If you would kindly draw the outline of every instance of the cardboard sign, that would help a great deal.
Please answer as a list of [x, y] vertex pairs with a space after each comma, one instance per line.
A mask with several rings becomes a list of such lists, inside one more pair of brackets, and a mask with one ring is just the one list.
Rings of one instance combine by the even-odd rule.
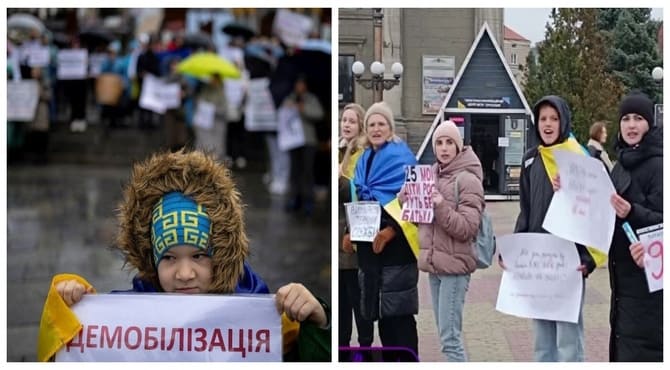
[[379, 231], [381, 219], [381, 208], [379, 202], [369, 201], [363, 201], [359, 202], [345, 203], [346, 216], [350, 232], [351, 241], [357, 241], [372, 242]]
[[542, 225], [549, 232], [564, 239], [599, 249], [604, 253], [608, 253], [612, 238], [616, 216], [615, 211], [610, 202], [610, 198], [615, 190], [607, 171], [598, 159], [562, 150], [556, 150], [554, 153], [560, 176], [561, 188], [555, 192]]
[[283, 151], [287, 151], [304, 146], [305, 144], [305, 136], [299, 111], [294, 107], [281, 107], [277, 112], [278, 123], [277, 128], [277, 136], [279, 149]]
[[39, 101], [39, 86], [37, 80], [22, 80], [18, 81], [7, 81], [7, 121], [28, 122], [32, 122], [35, 116], [37, 105]]
[[432, 165], [415, 165], [413, 166], [405, 166], [405, 177], [404, 190], [406, 199], [402, 207], [401, 220], [418, 223], [432, 223], [434, 216], [432, 198], [432, 194], [435, 189], [435, 174], [432, 169]]
[[199, 295], [146, 293], [142, 294], [99, 294], [85, 295], [81, 301], [71, 307], [84, 327], [77, 336], [56, 354], [55, 361], [157, 361], [166, 362], [189, 361], [282, 361], [282, 349], [281, 319], [276, 309], [273, 295], [221, 295], [207, 294]]
[[57, 69], [57, 78], [60, 80], [75, 80], [86, 79], [88, 76], [88, 51], [85, 49], [63, 49], [58, 52], [57, 57], [58, 66]]
[[663, 224], [656, 225], [637, 230], [640, 241], [644, 247], [645, 251], [644, 258], [644, 268], [649, 288], [650, 293], [660, 290], [663, 290]]
[[574, 243], [546, 233], [520, 233], [507, 235], [497, 238], [497, 246], [507, 268], [503, 273], [495, 310], [508, 314], [528, 318], [562, 321], [577, 323], [583, 288], [581, 272], [576, 269], [581, 264]]

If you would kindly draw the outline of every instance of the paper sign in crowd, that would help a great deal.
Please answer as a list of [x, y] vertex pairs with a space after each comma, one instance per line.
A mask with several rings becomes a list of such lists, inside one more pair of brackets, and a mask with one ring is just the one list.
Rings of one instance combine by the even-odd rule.
[[401, 220], [417, 223], [432, 223], [434, 215], [432, 199], [431, 195], [435, 189], [435, 175], [431, 165], [415, 165], [413, 166], [405, 166], [405, 181], [404, 186], [405, 200], [402, 207], [401, 216]]

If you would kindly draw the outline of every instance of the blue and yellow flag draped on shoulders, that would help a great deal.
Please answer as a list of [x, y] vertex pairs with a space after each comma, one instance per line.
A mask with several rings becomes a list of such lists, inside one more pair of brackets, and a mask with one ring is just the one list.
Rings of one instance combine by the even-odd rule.
[[[550, 179], [554, 178], [558, 172], [558, 169], [554, 155], [554, 150], [564, 150], [583, 155], [589, 155], [585, 148], [580, 145], [571, 133], [567, 140], [566, 140], [561, 143], [547, 147], [540, 145], [538, 147], [538, 151], [540, 155], [546, 171]], [[596, 266], [603, 266], [607, 259], [607, 255], [594, 247], [587, 246], [588, 251], [594, 259]]]
[[[417, 259], [419, 252], [418, 227], [413, 223], [401, 220], [401, 207], [396, 195], [400, 190], [405, 180], [405, 165], [417, 165], [414, 155], [404, 142], [395, 142], [391, 141], [380, 147], [375, 153], [371, 147], [365, 150], [357, 163], [352, 182], [352, 201], [379, 201], [384, 210], [396, 221], [401, 228], [406, 239]], [[370, 164], [369, 160], [372, 155], [376, 156]], [[371, 165], [368, 171], [368, 164]]]

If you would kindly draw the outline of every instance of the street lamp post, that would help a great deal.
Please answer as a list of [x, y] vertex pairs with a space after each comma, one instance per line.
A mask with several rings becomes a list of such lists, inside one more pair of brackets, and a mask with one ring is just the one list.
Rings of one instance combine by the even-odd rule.
[[657, 66], [651, 71], [652, 78], [659, 88], [661, 92], [658, 98], [659, 103], [655, 104], [654, 109], [654, 113], [655, 117], [654, 118], [657, 126], [662, 126], [663, 124], [663, 67]]
[[360, 61], [355, 61], [352, 65], [352, 71], [357, 82], [366, 89], [373, 90], [373, 94], [374, 102], [378, 102], [383, 100], [383, 90], [389, 90], [399, 84], [403, 71], [403, 66], [400, 62], [393, 63], [391, 69], [394, 79], [384, 79], [385, 65], [380, 61], [382, 58], [382, 35], [383, 13], [381, 8], [375, 8], [373, 11], [373, 34], [374, 60], [370, 66], [371, 78], [361, 78], [365, 70], [365, 65]]

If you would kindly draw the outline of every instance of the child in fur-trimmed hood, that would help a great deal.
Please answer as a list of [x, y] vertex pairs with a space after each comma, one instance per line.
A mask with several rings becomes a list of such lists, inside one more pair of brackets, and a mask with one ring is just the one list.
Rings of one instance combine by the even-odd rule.
[[[120, 229], [115, 246], [124, 256], [125, 264], [138, 272], [133, 281], [132, 292], [199, 293], [269, 293], [268, 287], [245, 261], [248, 254], [248, 240], [244, 229], [243, 208], [239, 194], [228, 170], [211, 156], [198, 151], [161, 153], [135, 166], [118, 210]], [[284, 360], [330, 361], [330, 309], [324, 302], [316, 298], [301, 283], [289, 283], [276, 291], [276, 305], [282, 316]], [[47, 361], [66, 343], [74, 337], [81, 326], [69, 307], [81, 300], [82, 295], [96, 292], [86, 280], [76, 275], [62, 274], [54, 277], [41, 319], [38, 347], [38, 360]]]

